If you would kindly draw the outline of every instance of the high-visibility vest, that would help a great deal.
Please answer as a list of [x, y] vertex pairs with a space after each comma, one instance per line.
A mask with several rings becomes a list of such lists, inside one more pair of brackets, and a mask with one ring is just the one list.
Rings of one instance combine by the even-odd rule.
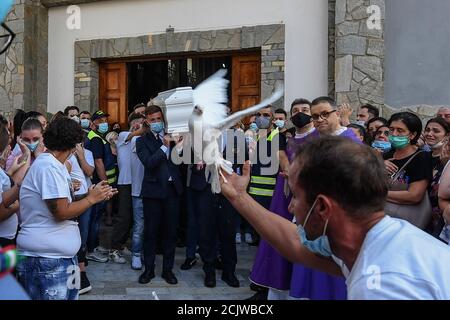
[[[106, 170], [107, 181], [109, 184], [113, 184], [116, 182], [117, 178], [117, 174], [116, 167], [114, 163], [109, 163], [112, 161], [106, 161], [108, 160], [104, 159], [105, 170]], [[112, 158], [112, 152], [108, 143], [104, 138], [92, 130], [88, 133], [87, 137], [89, 141], [97, 137], [101, 139], [103, 143], [104, 144], [106, 157], [111, 156]]]
[[[272, 197], [275, 189], [276, 184], [276, 180], [277, 174], [268, 176], [256, 175], [251, 175], [251, 179], [249, 187], [249, 194], [257, 196], [263, 196]], [[272, 144], [273, 139], [279, 134], [278, 128], [274, 129], [266, 139]], [[258, 159], [257, 166], [260, 166]], [[259, 142], [259, 137], [258, 140]]]

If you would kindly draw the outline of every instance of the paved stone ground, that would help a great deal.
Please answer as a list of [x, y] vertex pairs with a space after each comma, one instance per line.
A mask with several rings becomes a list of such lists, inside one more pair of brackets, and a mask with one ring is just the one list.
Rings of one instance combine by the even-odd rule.
[[[92, 291], [84, 295], [80, 296], [80, 300], [154, 300], [153, 291], [160, 300], [244, 300], [255, 293], [249, 289], [249, 282], [248, 278], [255, 254], [257, 249], [244, 243], [237, 245], [238, 261], [236, 275], [240, 282], [240, 288], [232, 288], [221, 280], [221, 270], [216, 270], [217, 285], [214, 289], [203, 286], [204, 276], [200, 259], [191, 270], [184, 271], [179, 268], [185, 258], [185, 248], [177, 248], [176, 252], [174, 272], [179, 281], [177, 285], [169, 285], [161, 277], [162, 255], [157, 255], [156, 262], [155, 277], [149, 284], [143, 285], [138, 283], [138, 278], [142, 271], [131, 270], [130, 264], [131, 256], [125, 256], [128, 264], [103, 263], [89, 262], [87, 273], [93, 287]], [[103, 227], [101, 233], [101, 245], [107, 244], [105, 240], [112, 229]]]

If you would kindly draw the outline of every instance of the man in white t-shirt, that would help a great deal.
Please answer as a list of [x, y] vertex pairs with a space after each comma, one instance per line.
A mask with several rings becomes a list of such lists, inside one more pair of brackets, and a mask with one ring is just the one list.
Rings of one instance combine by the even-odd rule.
[[288, 209], [295, 214], [298, 227], [286, 220], [266, 210], [253, 201], [246, 191], [249, 178], [249, 164], [245, 165], [243, 176], [224, 174], [228, 182], [221, 181], [222, 192], [239, 212], [253, 225], [259, 234], [289, 260], [333, 274], [345, 274], [349, 299], [393, 299], [398, 300], [417, 299], [450, 299], [450, 250], [446, 245], [405, 221], [389, 217], [384, 214], [384, 206], [388, 191], [387, 174], [382, 159], [369, 147], [353, 143], [349, 140], [341, 137], [324, 137], [313, 140], [304, 145], [297, 155], [289, 170], [289, 183], [293, 197]]
[[128, 120], [130, 128], [130, 131], [121, 132], [116, 143], [117, 151], [117, 156], [119, 171], [118, 183], [117, 187], [119, 192], [118, 201], [118, 211], [113, 228], [111, 240], [111, 248], [110, 259], [116, 263], [126, 263], [126, 259], [122, 256], [121, 251], [128, 237], [132, 221], [132, 180], [131, 171], [134, 164], [131, 160], [131, 141], [133, 137], [142, 135], [142, 124], [145, 119], [145, 117], [140, 114], [131, 113]]

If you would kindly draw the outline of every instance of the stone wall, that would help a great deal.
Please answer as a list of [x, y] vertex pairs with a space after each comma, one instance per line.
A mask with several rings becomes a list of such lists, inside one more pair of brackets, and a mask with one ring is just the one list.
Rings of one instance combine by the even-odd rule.
[[[277, 85], [284, 84], [285, 38], [285, 26], [281, 24], [269, 25], [210, 31], [202, 31], [175, 33], [171, 32], [135, 37], [79, 41], [75, 43], [75, 86], [74, 97], [75, 103], [80, 109], [93, 111], [99, 108], [98, 101], [98, 61], [102, 59], [120, 59], [132, 57], [148, 57], [158, 55], [166, 55], [184, 53], [222, 52], [252, 49], [260, 49], [262, 57], [261, 72], [261, 94], [262, 98], [269, 96]], [[281, 100], [277, 103], [277, 107], [282, 107], [285, 103]]]
[[[384, 0], [336, 0], [336, 15], [335, 19], [336, 29], [336, 58], [335, 69], [336, 97], [338, 104], [344, 103], [348, 103], [356, 108], [363, 104], [369, 103], [382, 108], [384, 104], [384, 25], [385, 9]], [[371, 5], [378, 5], [381, 9], [381, 29], [369, 29], [367, 23], [369, 16], [366, 9]]]
[[0, 112], [6, 116], [11, 116], [15, 109], [36, 110], [45, 113], [47, 108], [46, 104], [47, 98], [47, 75], [48, 71], [47, 64], [48, 28], [47, 13], [47, 9], [42, 6], [38, 0], [16, 0], [14, 5], [5, 22], [8, 26], [16, 35], [13, 43], [6, 53], [0, 56]]
[[8, 26], [17, 35], [13, 43], [7, 52], [0, 56], [0, 112], [6, 116], [10, 116], [13, 110], [19, 108], [23, 108], [24, 92], [24, 73], [25, 73], [23, 56], [24, 48], [24, 32], [25, 0], [16, 0], [16, 2], [8, 16], [5, 22]]
[[328, 2], [329, 12], [328, 10], [329, 15], [328, 24], [328, 95], [333, 98], [335, 98], [335, 46], [336, 38], [335, 30], [336, 30], [335, 26], [336, 4], [336, 0], [329, 0]]
[[80, 4], [90, 3], [95, 2], [106, 1], [108, 0], [41, 0], [41, 2], [44, 6], [49, 7], [63, 6], [67, 6], [75, 4], [77, 5]]

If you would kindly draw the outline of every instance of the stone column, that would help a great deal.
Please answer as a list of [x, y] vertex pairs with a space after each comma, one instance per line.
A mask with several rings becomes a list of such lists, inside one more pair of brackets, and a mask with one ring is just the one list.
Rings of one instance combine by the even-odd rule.
[[11, 115], [15, 109], [36, 110], [45, 114], [47, 107], [47, 69], [48, 26], [47, 9], [41, 5], [40, 0], [16, 0], [14, 5], [5, 22], [16, 35], [13, 43], [7, 52], [0, 56], [0, 112], [7, 116]]
[[[384, 72], [383, 68], [384, 62], [384, 36], [385, 0], [336, 0], [336, 14], [335, 18], [336, 30], [335, 71], [335, 87], [336, 97], [338, 104], [347, 103], [356, 108], [363, 104], [369, 103], [381, 108], [384, 103]], [[370, 5], [377, 5], [381, 10], [381, 28], [369, 28], [368, 23], [368, 19], [372, 15], [366, 11]]]

